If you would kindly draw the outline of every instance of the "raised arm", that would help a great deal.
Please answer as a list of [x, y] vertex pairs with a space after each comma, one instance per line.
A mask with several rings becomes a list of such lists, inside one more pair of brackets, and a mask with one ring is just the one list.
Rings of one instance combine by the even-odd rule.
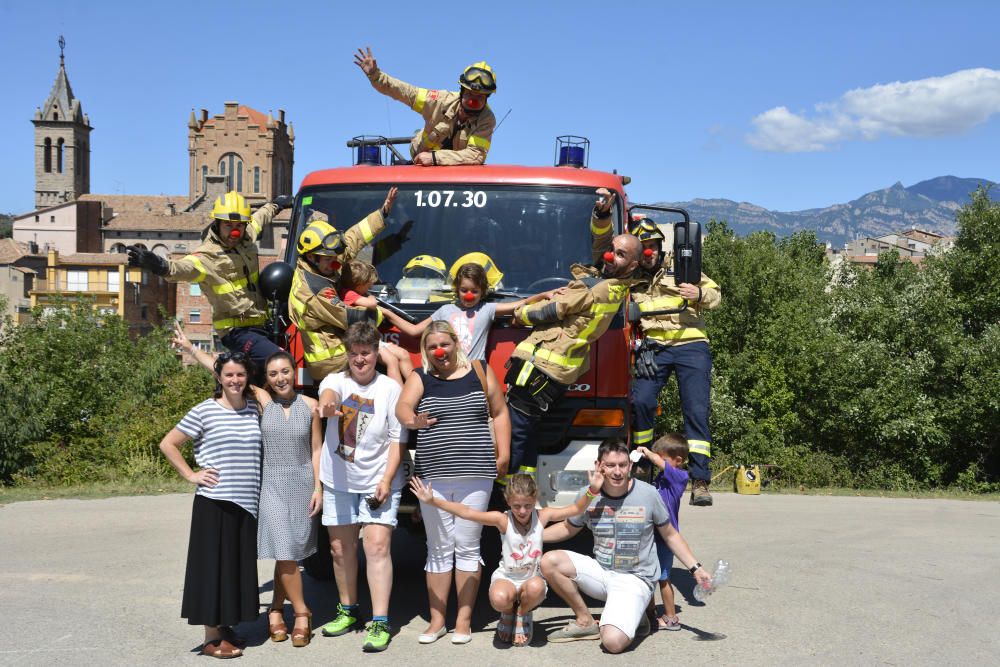
[[214, 374], [214, 364], [216, 357], [198, 348], [188, 339], [179, 322], [174, 321], [174, 334], [171, 339], [171, 343], [177, 348], [185, 352], [193, 358], [199, 364]]
[[415, 477], [410, 480], [410, 486], [417, 498], [422, 502], [445, 511], [461, 518], [487, 526], [492, 526], [505, 533], [507, 527], [507, 518], [505, 513], [496, 511], [478, 511], [460, 503], [445, 500], [434, 496], [432, 490], [431, 483], [424, 484], [419, 478]]
[[571, 524], [568, 520], [559, 522], [545, 528], [543, 532], [543, 543], [555, 542], [559, 542], [567, 540], [578, 534], [583, 527]]

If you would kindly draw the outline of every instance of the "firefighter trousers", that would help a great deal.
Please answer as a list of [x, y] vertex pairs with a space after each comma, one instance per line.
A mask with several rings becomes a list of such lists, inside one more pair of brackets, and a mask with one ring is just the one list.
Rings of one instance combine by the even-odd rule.
[[633, 413], [632, 432], [632, 445], [650, 447], [654, 439], [655, 421], [659, 394], [672, 373], [676, 375], [682, 410], [685, 436], [689, 444], [689, 471], [692, 479], [711, 481], [709, 462], [711, 455], [711, 438], [709, 426], [710, 400], [710, 381], [712, 362], [708, 341], [700, 341], [682, 345], [666, 346], [650, 342], [658, 369], [654, 378], [632, 378], [631, 399]]
[[253, 384], [259, 387], [264, 387], [265, 371], [265, 364], [268, 358], [282, 349], [272, 342], [263, 328], [257, 327], [242, 327], [230, 329], [221, 339], [222, 344], [231, 351], [244, 353], [250, 357], [254, 365]]
[[[513, 357], [505, 380], [507, 387], [507, 401], [511, 424], [511, 436], [509, 474], [524, 473], [535, 476], [537, 471], [538, 449], [536, 429], [551, 406], [555, 405], [564, 395], [569, 386], [557, 382], [545, 374], [532, 367], [528, 373], [522, 373], [526, 362]], [[523, 382], [518, 384], [519, 377]]]

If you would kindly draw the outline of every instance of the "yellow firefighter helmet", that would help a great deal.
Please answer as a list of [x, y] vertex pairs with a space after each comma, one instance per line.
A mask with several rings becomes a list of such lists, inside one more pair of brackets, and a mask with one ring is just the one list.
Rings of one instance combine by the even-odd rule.
[[447, 272], [446, 264], [439, 257], [428, 255], [417, 255], [408, 261], [404, 267], [402, 272], [403, 276], [418, 278], [427, 278], [438, 277], [443, 280]]
[[216, 220], [247, 223], [250, 221], [251, 213], [250, 208], [244, 197], [235, 191], [230, 191], [216, 199], [211, 213], [211, 217]]
[[313, 216], [299, 236], [297, 244], [297, 249], [300, 255], [305, 255], [311, 253], [319, 255], [336, 256], [344, 253], [346, 246], [342, 234], [326, 220], [325, 216]]
[[459, 83], [461, 87], [476, 93], [483, 93], [488, 95], [496, 92], [497, 87], [495, 74], [492, 68], [484, 61], [480, 61], [466, 67], [460, 76]]
[[455, 281], [459, 268], [463, 265], [469, 263], [477, 264], [483, 267], [486, 273], [488, 285], [490, 289], [495, 289], [501, 282], [504, 274], [499, 269], [491, 258], [486, 254], [482, 252], [472, 252], [464, 255], [457, 259], [452, 265], [449, 274], [453, 283]]

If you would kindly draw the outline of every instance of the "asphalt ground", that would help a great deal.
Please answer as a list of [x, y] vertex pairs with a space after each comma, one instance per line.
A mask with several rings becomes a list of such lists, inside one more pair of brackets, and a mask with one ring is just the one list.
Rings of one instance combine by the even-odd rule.
[[[535, 615], [538, 628], [531, 648], [495, 648], [493, 637], [497, 614], [488, 607], [483, 586], [474, 618], [474, 640], [460, 647], [445, 640], [424, 647], [415, 640], [427, 625], [422, 542], [401, 529], [394, 534], [395, 577], [390, 620], [399, 631], [385, 654], [362, 655], [360, 633], [331, 639], [316, 635], [309, 647], [269, 643], [264, 618], [238, 628], [251, 642], [239, 664], [330, 664], [349, 661], [387, 664], [502, 665], [528, 662], [539, 665], [654, 664], [669, 660], [678, 664], [788, 665], [809, 664], [999, 664], [1000, 652], [1000, 503], [814, 496], [717, 494], [714, 508], [681, 507], [681, 527], [699, 559], [707, 565], [722, 557], [733, 565], [733, 582], [700, 605], [691, 598], [691, 576], [675, 567], [682, 632], [656, 632], [619, 657], [603, 654], [596, 641], [546, 645], [544, 635], [572, 618], [567, 607], [552, 593]], [[141, 665], [208, 664], [212, 659], [198, 656], [202, 628], [185, 625], [179, 613], [192, 496], [169, 496], [21, 502], [0, 507], [0, 603], [3, 613], [0, 652], [1, 665]], [[306, 594], [318, 627], [332, 617], [337, 599], [334, 583], [305, 577]], [[270, 599], [272, 562], [259, 563], [262, 611]]]

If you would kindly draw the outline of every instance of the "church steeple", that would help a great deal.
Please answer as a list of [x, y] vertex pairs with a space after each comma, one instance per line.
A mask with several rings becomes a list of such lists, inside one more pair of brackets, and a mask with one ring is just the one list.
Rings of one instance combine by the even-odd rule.
[[65, 39], [59, 36], [60, 62], [55, 81], [43, 106], [35, 112], [32, 122], [35, 126], [36, 209], [76, 200], [80, 195], [88, 193], [90, 188], [89, 147], [89, 135], [92, 129], [87, 115], [83, 113], [80, 101], [74, 95], [66, 72], [64, 52]]

